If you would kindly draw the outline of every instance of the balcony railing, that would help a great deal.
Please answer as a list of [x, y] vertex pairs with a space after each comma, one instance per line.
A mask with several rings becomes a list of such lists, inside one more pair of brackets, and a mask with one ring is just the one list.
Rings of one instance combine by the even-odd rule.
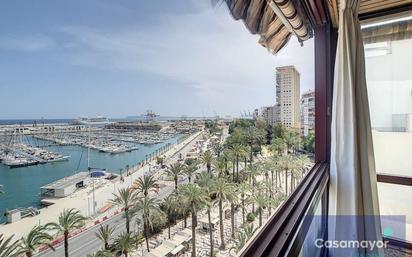
[[[279, 256], [297, 256], [304, 243], [305, 235], [310, 228], [310, 221], [303, 222], [305, 217], [313, 215], [319, 208], [322, 216], [327, 217], [327, 187], [329, 179], [328, 164], [318, 163], [312, 168], [302, 181], [283, 204], [279, 207], [276, 213], [271, 217], [260, 231], [258, 231], [256, 236], [251, 239], [239, 256], [244, 257]], [[324, 236], [326, 236], [327, 227], [326, 220], [321, 224], [321, 230]]]
[[[322, 238], [326, 240], [327, 234], [328, 200], [328, 193], [329, 171], [328, 165], [324, 163], [317, 163], [311, 170], [283, 204], [279, 207], [277, 211], [257, 233], [244, 248], [239, 255], [240, 257], [287, 256], [300, 256], [303, 252], [305, 256], [326, 256], [327, 254], [323, 248], [318, 249], [306, 243], [312, 237]], [[378, 182], [387, 183], [405, 186], [412, 186], [412, 177], [396, 176], [381, 173], [377, 175]], [[412, 249], [412, 243], [393, 237], [384, 237], [389, 241], [389, 245], [400, 248]], [[314, 219], [314, 217], [324, 217], [321, 221]]]

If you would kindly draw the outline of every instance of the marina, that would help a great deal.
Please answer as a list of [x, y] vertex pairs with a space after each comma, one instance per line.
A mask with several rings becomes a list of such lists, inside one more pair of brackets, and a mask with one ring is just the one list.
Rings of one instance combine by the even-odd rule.
[[[72, 176], [79, 171], [87, 171], [88, 166], [101, 168], [115, 174], [119, 174], [127, 170], [127, 167], [132, 167], [142, 162], [150, 155], [167, 145], [176, 143], [180, 137], [180, 134], [165, 133], [165, 135], [154, 138], [150, 138], [147, 133], [138, 138], [145, 138], [159, 141], [152, 144], [147, 143], [127, 142], [111, 139], [127, 139], [131, 137], [130, 135], [122, 135], [118, 133], [106, 133], [93, 131], [90, 135], [90, 165], [87, 164], [87, 130], [83, 132], [54, 134], [50, 133], [46, 134], [28, 135], [24, 137], [24, 144], [19, 146], [15, 144], [13, 148], [25, 147], [25, 151], [16, 152], [7, 151], [3, 144], [2, 151], [0, 169], [0, 182], [4, 187], [5, 192], [0, 203], [0, 213], [3, 214], [8, 210], [30, 207], [39, 208], [41, 203], [40, 188], [63, 178]], [[121, 150], [120, 146], [126, 146], [127, 150], [120, 152], [114, 148], [114, 154], [109, 151], [101, 151], [103, 147], [110, 147], [116, 146]], [[68, 157], [65, 161], [54, 161], [46, 155], [52, 156], [50, 153], [57, 153], [61, 156]], [[12, 168], [7, 164], [9, 156], [13, 156], [15, 162], [20, 161], [21, 166]], [[29, 158], [27, 154], [35, 156], [44, 157], [42, 161]], [[62, 140], [66, 140], [67, 143], [58, 143], [51, 138]], [[0, 214], [0, 221], [5, 223], [5, 217]], [[39, 154], [39, 149], [48, 153]], [[65, 134], [65, 138], [55, 136]], [[131, 134], [139, 134], [139, 132], [128, 133]], [[48, 141], [42, 138], [47, 136]]]
[[14, 144], [13, 147], [9, 146], [3, 146], [0, 150], [0, 161], [11, 168], [15, 168], [48, 163], [54, 162], [67, 161], [71, 156], [66, 156], [50, 151], [29, 145], [23, 144]]
[[69, 124], [46, 124], [40, 125], [35, 123], [31, 126], [27, 126], [17, 125], [0, 127], [0, 160], [3, 164], [13, 168], [29, 166], [54, 162], [65, 161], [69, 159], [71, 155], [65, 155], [49, 150], [53, 146], [65, 146], [74, 145], [99, 151], [104, 153], [117, 154], [139, 150], [139, 145], [149, 145], [160, 144], [168, 140], [179, 133], [179, 128], [174, 123], [168, 122], [110, 122], [107, 118], [101, 117], [96, 118], [81, 118]]

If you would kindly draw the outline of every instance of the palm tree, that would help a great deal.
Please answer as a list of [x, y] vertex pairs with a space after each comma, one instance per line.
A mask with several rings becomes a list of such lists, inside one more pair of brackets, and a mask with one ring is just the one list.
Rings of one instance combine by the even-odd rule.
[[262, 185], [262, 190], [265, 190], [265, 196], [267, 200], [268, 204], [267, 203], [268, 211], [268, 216], [272, 215], [271, 214], [271, 209], [272, 205], [270, 203], [273, 198], [272, 186], [270, 182], [268, 181], [264, 181], [265, 182], [261, 183]]
[[189, 183], [191, 183], [191, 180], [193, 176], [196, 172], [198, 170], [198, 166], [196, 162], [193, 163], [189, 165], [184, 166], [184, 170], [183, 171], [188, 177]]
[[300, 143], [300, 139], [298, 134], [294, 131], [289, 129], [290, 130], [287, 130], [285, 134], [285, 138], [284, 138], [287, 148], [288, 152], [294, 152], [297, 147], [298, 147]]
[[272, 155], [270, 161], [271, 165], [270, 169], [271, 175], [271, 179], [272, 189], [275, 188], [275, 190], [278, 186], [278, 183], [279, 171], [281, 168], [281, 158], [284, 158], [279, 155], [280, 154], [274, 153], [276, 154]]
[[212, 165], [217, 172], [219, 177], [223, 177], [225, 174], [225, 166], [226, 164], [223, 158], [217, 158], [212, 161]]
[[150, 230], [153, 226], [152, 223], [152, 215], [154, 215], [154, 213], [161, 213], [159, 200], [155, 198], [150, 198], [149, 196], [145, 196], [145, 197], [140, 198], [137, 202], [135, 206], [135, 211], [141, 211], [142, 213], [143, 227], [143, 232], [146, 242], [146, 244], [148, 252], [150, 252], [149, 243], [149, 234]]
[[285, 195], [281, 192], [277, 192], [277, 194], [276, 192], [271, 200], [270, 198], [269, 204], [275, 208], [277, 208], [281, 203], [281, 202], [285, 200]]
[[115, 248], [119, 251], [126, 257], [128, 257], [129, 252], [133, 249], [134, 245], [134, 238], [131, 234], [126, 232], [122, 232], [114, 241]]
[[162, 205], [164, 209], [164, 211], [167, 217], [168, 223], [168, 237], [170, 240], [171, 236], [171, 232], [170, 230], [171, 228], [171, 224], [175, 222], [176, 220], [176, 216], [178, 212], [179, 203], [178, 202], [176, 195], [168, 195], [163, 201]]
[[98, 238], [104, 243], [104, 248], [105, 250], [109, 250], [109, 242], [112, 236], [114, 231], [115, 231], [115, 227], [110, 227], [109, 225], [103, 226], [101, 224], [99, 230], [95, 233]]
[[235, 192], [233, 184], [229, 183], [223, 178], [219, 178], [214, 181], [214, 182], [211, 189], [211, 194], [215, 194], [216, 198], [218, 202], [219, 209], [220, 229], [221, 245], [221, 249], [225, 249], [224, 233], [223, 214], [223, 206], [224, 202], [229, 200], [234, 197]]
[[137, 194], [128, 189], [123, 188], [118, 190], [118, 194], [112, 194], [114, 195], [114, 199], [110, 200], [110, 202], [123, 208], [125, 212], [126, 224], [126, 229], [127, 233], [130, 233], [130, 228], [131, 210], [134, 206], [137, 198]]
[[288, 155], [289, 156], [285, 156], [282, 160], [282, 166], [284, 173], [285, 192], [286, 195], [288, 195], [288, 182], [289, 170], [290, 172], [293, 168], [294, 170], [294, 160], [292, 156]]
[[249, 197], [248, 195], [251, 190], [251, 186], [247, 183], [246, 182], [242, 182], [236, 187], [237, 191], [240, 195], [240, 201], [242, 208], [242, 223], [244, 224], [246, 220], [246, 204], [248, 201]]
[[[255, 195], [255, 189], [256, 181], [256, 177], [260, 174], [259, 165], [255, 163], [256, 164], [250, 164], [248, 167], [250, 182], [252, 189], [251, 187], [252, 199]], [[252, 212], [256, 211], [255, 210], [255, 205], [253, 200], [252, 202]]]
[[240, 154], [240, 158], [244, 160], [244, 167], [247, 167], [248, 161], [248, 154], [247, 149], [244, 145], [243, 147], [243, 151], [241, 155]]
[[172, 176], [175, 184], [175, 191], [176, 189], [177, 191], [178, 181], [179, 176], [183, 174], [184, 166], [180, 163], [176, 162], [178, 163], [171, 164], [167, 169], [166, 172], [169, 176]]
[[206, 165], [207, 170], [210, 174], [211, 170], [211, 166], [213, 158], [213, 157], [212, 153], [208, 150], [206, 151], [205, 151], [201, 157], [201, 163], [205, 165]]
[[233, 187], [233, 192], [232, 196], [227, 200], [230, 202], [231, 224], [231, 237], [234, 238], [235, 236], [235, 208], [238, 204], [239, 197], [235, 190], [235, 187]]
[[147, 196], [150, 190], [151, 190], [155, 189], [157, 185], [157, 181], [154, 177], [153, 175], [144, 175], [143, 177], [139, 177], [134, 183], [133, 187], [140, 193], [143, 193], [144, 196]]
[[[266, 192], [266, 196], [269, 202], [268, 207], [268, 212], [270, 216], [271, 214], [271, 207], [270, 201], [271, 201], [273, 197], [273, 193], [274, 187], [273, 185], [274, 169], [276, 167], [276, 163], [275, 163], [272, 158], [271, 160], [268, 160], [262, 163], [262, 169], [263, 169], [262, 173], [263, 173], [265, 177], [265, 181], [264, 186]], [[271, 174], [271, 178], [269, 181], [269, 170]]]
[[298, 183], [301, 179], [303, 175], [300, 167], [300, 163], [299, 158], [295, 157], [293, 159], [292, 157], [292, 162], [289, 167], [291, 175], [290, 192], [292, 192], [295, 188]]
[[18, 252], [19, 254], [23, 254], [29, 257], [33, 256], [33, 255], [38, 247], [42, 246], [46, 246], [54, 251], [55, 250], [54, 248], [51, 244], [51, 240], [53, 240], [53, 238], [48, 232], [47, 234], [48, 228], [45, 226], [36, 225], [36, 226], [32, 228], [26, 237], [22, 237], [20, 241], [21, 241], [20, 245], [18, 247]]
[[285, 140], [282, 138], [277, 137], [273, 139], [270, 146], [271, 150], [279, 155], [283, 155], [285, 151], [286, 145]]
[[186, 198], [186, 200], [189, 204], [190, 211], [192, 216], [192, 240], [191, 238], [192, 244], [192, 257], [196, 257], [196, 235], [197, 217], [197, 213], [201, 208], [207, 204], [208, 204], [209, 198], [201, 189], [200, 187], [194, 184], [186, 184], [179, 189], [182, 191], [180, 191], [182, 195]]
[[240, 251], [244, 246], [247, 242], [253, 235], [256, 230], [255, 228], [254, 230], [253, 224], [250, 225], [243, 228], [243, 229], [236, 233], [236, 236], [233, 240], [232, 238], [232, 243], [233, 243], [231, 248], [230, 251], [234, 250], [236, 253]]
[[262, 217], [263, 209], [267, 207], [268, 201], [267, 197], [263, 194], [262, 193], [258, 193], [254, 198], [254, 203], [255, 201], [257, 209], [259, 216], [259, 227], [263, 226], [262, 225]]
[[[228, 159], [230, 159], [231, 164], [232, 168], [232, 181], [235, 182], [236, 180], [236, 156], [232, 149], [231, 148], [227, 150], [226, 154]], [[228, 173], [227, 171], [226, 173]]]
[[201, 187], [205, 194], [205, 195], [209, 196], [209, 202], [206, 206], [207, 208], [208, 224], [209, 230], [210, 250], [210, 257], [214, 257], [214, 246], [213, 233], [211, 217], [211, 210], [213, 203], [213, 202], [210, 196], [211, 196], [211, 186], [213, 183], [213, 177], [211, 173], [203, 172], [199, 174], [198, 174], [196, 179], [196, 183]]
[[[265, 177], [265, 182], [268, 186], [269, 184], [269, 171], [271, 168], [271, 163], [267, 161], [264, 161], [260, 163], [258, 167], [259, 167], [260, 173], [262, 175]], [[268, 198], [269, 194], [269, 188], [271, 187], [265, 187], [266, 191], [266, 195]]]
[[160, 167], [162, 167], [164, 162], [164, 158], [159, 156], [157, 157], [156, 158], [156, 162], [159, 166], [160, 164]]
[[3, 238], [3, 234], [0, 234], [0, 257], [16, 257], [20, 254], [15, 250], [19, 247], [20, 241], [16, 241], [12, 242], [13, 235], [7, 238]]
[[304, 155], [300, 155], [297, 159], [297, 162], [301, 170], [302, 174], [302, 175], [306, 173], [306, 167], [311, 161], [309, 157], [305, 154]]
[[223, 145], [219, 143], [214, 143], [216, 144], [213, 144], [211, 148], [218, 158], [219, 158], [221, 153], [222, 153], [224, 149]]
[[59, 233], [62, 233], [64, 236], [64, 241], [65, 257], [69, 257], [68, 244], [68, 240], [70, 231], [83, 227], [85, 222], [86, 218], [80, 214], [80, 211], [73, 208], [71, 209], [64, 209], [62, 213], [61, 212], [57, 222], [50, 223], [45, 226], [49, 227], [55, 230]]
[[231, 148], [232, 152], [235, 158], [236, 166], [236, 179], [233, 180], [236, 181], [237, 181], [239, 177], [239, 158], [243, 155], [245, 151], [244, 147], [240, 144], [235, 144], [231, 146]]
[[228, 165], [230, 161], [232, 158], [232, 152], [229, 148], [225, 147], [223, 151], [222, 159], [223, 158], [225, 162], [225, 174], [227, 175], [229, 174], [228, 167], [229, 169]]
[[249, 145], [250, 149], [250, 162], [253, 162], [253, 148], [257, 143], [259, 146], [263, 143], [264, 137], [264, 136], [260, 130], [253, 126], [246, 128], [246, 135], [245, 133], [247, 144]]

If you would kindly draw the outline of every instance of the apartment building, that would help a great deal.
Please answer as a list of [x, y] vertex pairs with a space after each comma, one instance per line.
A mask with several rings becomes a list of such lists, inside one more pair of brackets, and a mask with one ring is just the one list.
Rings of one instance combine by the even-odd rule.
[[287, 128], [300, 128], [300, 74], [297, 69], [293, 66], [284, 66], [276, 68], [276, 99], [277, 105], [279, 109], [279, 122]]
[[308, 132], [314, 131], [315, 125], [315, 93], [312, 89], [302, 94], [301, 101], [301, 131], [302, 135], [306, 136], [310, 133]]

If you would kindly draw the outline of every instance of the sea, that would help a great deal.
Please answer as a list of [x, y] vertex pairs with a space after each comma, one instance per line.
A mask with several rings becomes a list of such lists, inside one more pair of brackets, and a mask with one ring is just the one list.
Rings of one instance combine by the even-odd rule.
[[[21, 125], [42, 124], [56, 124], [71, 123], [77, 120], [78, 119], [45, 119], [39, 118], [41, 119], [0, 119], [0, 126], [3, 125]], [[155, 118], [155, 120], [160, 121], [176, 120], [189, 119], [212, 119], [216, 117], [191, 117], [183, 116], [179, 117], [175, 116], [159, 116]], [[137, 121], [146, 120], [147, 118], [148, 117], [142, 115], [140, 116], [130, 116], [123, 118], [112, 118], [108, 119], [112, 122], [127, 121]]]
[[[40, 187], [59, 179], [73, 174], [78, 171], [87, 171], [87, 148], [79, 146], [49, 146], [51, 142], [37, 139], [27, 136], [25, 140], [32, 145], [67, 156], [70, 156], [69, 160], [65, 161], [18, 168], [10, 168], [6, 165], [0, 164], [0, 183], [3, 187], [4, 194], [0, 195], [0, 222], [5, 222], [4, 211], [20, 207], [40, 207]], [[152, 153], [163, 146], [168, 143], [176, 143], [180, 136], [178, 135], [162, 143], [151, 145], [145, 145], [141, 144], [137, 145], [140, 149], [130, 152], [116, 154], [104, 153], [94, 150], [90, 150], [90, 167], [105, 169], [110, 172], [120, 173], [120, 169], [125, 170], [126, 165], [134, 166], [145, 159], [148, 154]], [[33, 124], [33, 120], [0, 120], [0, 124], [4, 125], [19, 124]], [[50, 119], [44, 120], [46, 124], [55, 123], [67, 123], [74, 120], [66, 119]]]

